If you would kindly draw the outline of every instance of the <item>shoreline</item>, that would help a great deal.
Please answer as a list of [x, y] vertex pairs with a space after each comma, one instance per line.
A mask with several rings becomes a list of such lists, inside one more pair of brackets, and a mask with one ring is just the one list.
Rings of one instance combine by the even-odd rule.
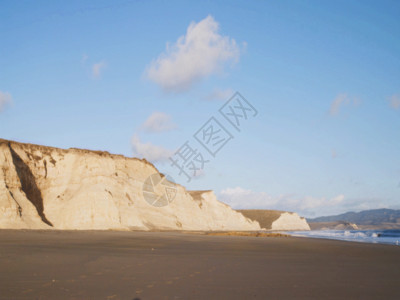
[[[213, 231], [185, 230], [124, 230], [117, 229], [79, 230], [67, 229], [69, 230], [61, 229], [0, 229], [0, 237], [2, 232], [52, 232], [63, 233], [61, 232], [70, 233], [94, 233], [99, 232], [103, 233], [107, 232], [140, 233], [155, 233], [166, 234], [170, 233], [181, 234], [209, 236], [219, 236], [246, 237], [269, 238], [300, 238], [304, 239], [337, 241], [354, 243], [373, 244], [396, 246], [400, 245], [387, 242], [382, 242], [378, 240], [374, 241], [365, 240], [347, 239], [327, 236], [309, 235], [302, 233], [319, 232], [321, 231], [326, 232], [331, 232], [342, 231], [340, 230], [321, 230], [299, 231], [274, 231], [270, 230], [248, 231], [223, 231], [217, 230]], [[342, 230], [345, 231], [373, 231], [371, 230]]]

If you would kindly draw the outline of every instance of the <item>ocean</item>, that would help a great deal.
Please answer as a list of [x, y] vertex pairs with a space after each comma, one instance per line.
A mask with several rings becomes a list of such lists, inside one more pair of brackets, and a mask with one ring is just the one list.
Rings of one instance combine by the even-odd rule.
[[400, 245], [400, 230], [313, 230], [311, 231], [300, 231], [288, 232], [293, 236], [330, 239], [348, 241], [383, 244]]

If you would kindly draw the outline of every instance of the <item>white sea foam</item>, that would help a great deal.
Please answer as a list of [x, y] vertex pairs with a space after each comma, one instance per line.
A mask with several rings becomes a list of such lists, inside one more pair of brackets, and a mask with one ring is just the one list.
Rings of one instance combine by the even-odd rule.
[[302, 231], [290, 232], [291, 235], [296, 236], [319, 238], [333, 239], [338, 240], [351, 241], [373, 243], [379, 243], [396, 245], [400, 245], [399, 239], [400, 235], [400, 231], [386, 231], [384, 230], [380, 231], [368, 230], [364, 231], [350, 230], [316, 230], [312, 231]]

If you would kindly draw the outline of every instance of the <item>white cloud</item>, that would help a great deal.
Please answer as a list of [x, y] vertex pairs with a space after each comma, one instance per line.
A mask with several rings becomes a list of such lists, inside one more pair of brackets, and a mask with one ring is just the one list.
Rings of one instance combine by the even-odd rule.
[[332, 101], [331, 106], [329, 112], [331, 116], [337, 115], [342, 107], [352, 103], [355, 107], [356, 106], [360, 105], [361, 101], [359, 98], [353, 97], [355, 98], [350, 98], [347, 94], [343, 93], [345, 94], [340, 94]]
[[236, 209], [253, 208], [269, 208], [277, 203], [278, 199], [273, 198], [264, 192], [256, 192], [238, 187], [233, 188], [227, 188], [221, 191], [219, 199], [224, 202]]
[[296, 212], [302, 215], [310, 216], [315, 214], [316, 212], [327, 211], [332, 211], [336, 212], [341, 210], [337, 210], [344, 201], [345, 196], [341, 194], [335, 197], [329, 199], [324, 197], [313, 197], [309, 196], [303, 197], [296, 197], [293, 195], [282, 195], [275, 197], [273, 197], [264, 192], [256, 192], [238, 187], [233, 188], [229, 188], [222, 190], [219, 194], [219, 199], [236, 209], [272, 209]]
[[299, 207], [301, 211], [305, 211], [313, 209], [315, 209], [323, 207], [332, 207], [336, 206], [340, 204], [344, 201], [345, 197], [343, 194], [338, 195], [338, 196], [328, 199], [324, 197], [319, 198], [308, 196], [303, 198], [297, 199], [296, 199], [292, 202], [296, 203]]
[[333, 101], [330, 108], [330, 113], [331, 115], [335, 115], [339, 112], [340, 106], [348, 101], [347, 95], [345, 94], [341, 94], [337, 96]]
[[10, 94], [6, 92], [1, 92], [0, 90], [0, 112], [2, 112], [6, 107], [12, 103], [12, 98]]
[[104, 61], [100, 61], [100, 62], [93, 64], [92, 69], [92, 73], [93, 77], [98, 78], [100, 77], [103, 70], [106, 66], [106, 63]]
[[225, 101], [229, 100], [232, 95], [233, 97], [234, 91], [231, 89], [227, 89], [223, 90], [219, 89], [214, 89], [210, 94], [205, 97], [205, 100], [209, 101], [220, 100]]
[[190, 24], [185, 35], [178, 38], [177, 42], [171, 46], [167, 44], [166, 51], [150, 64], [146, 71], [147, 77], [159, 85], [166, 91], [180, 92], [189, 89], [195, 82], [212, 74], [222, 72], [225, 65], [229, 62], [233, 64], [238, 61], [240, 54], [240, 50], [235, 40], [227, 36], [221, 36], [219, 33], [219, 25], [212, 16], [207, 16], [206, 18], [197, 23], [193, 22]]
[[392, 208], [395, 206], [385, 199], [383, 199], [380, 197], [366, 197], [364, 198], [357, 198], [347, 199], [347, 201], [343, 203], [342, 208], [342, 212], [354, 211], [358, 211], [374, 209], [385, 208]]
[[171, 116], [166, 114], [162, 112], [153, 112], [149, 117], [144, 123], [142, 126], [143, 130], [147, 132], [155, 133], [169, 131], [177, 128], [176, 124], [173, 123], [172, 120]]
[[162, 162], [167, 160], [173, 153], [173, 152], [167, 149], [160, 146], [154, 145], [150, 143], [145, 143], [141, 142], [137, 134], [135, 134], [132, 138], [131, 142], [133, 153], [134, 156], [140, 158], [144, 158], [149, 161], [154, 163], [157, 162]]
[[400, 96], [398, 95], [392, 95], [394, 96], [390, 97], [389, 102], [390, 106], [394, 109], [396, 110], [400, 108]]

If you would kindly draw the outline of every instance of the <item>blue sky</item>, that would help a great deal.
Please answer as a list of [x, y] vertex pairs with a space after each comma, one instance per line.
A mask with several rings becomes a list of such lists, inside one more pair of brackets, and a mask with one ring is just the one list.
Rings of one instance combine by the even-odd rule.
[[[0, 1], [0, 138], [67, 148], [74, 147], [103, 150], [128, 156], [148, 157], [163, 172], [170, 174], [175, 180], [191, 189], [213, 189], [220, 199], [236, 208], [270, 208], [296, 211], [307, 217], [380, 207], [400, 208], [400, 3], [396, 1], [223, 1], [204, 2], [172, 1]], [[249, 117], [238, 132], [221, 118], [222, 123], [234, 137], [213, 157], [209, 157], [192, 136], [212, 116], [220, 118], [218, 109], [238, 90], [259, 111], [256, 117]], [[210, 161], [189, 183], [167, 159], [187, 141]]]

